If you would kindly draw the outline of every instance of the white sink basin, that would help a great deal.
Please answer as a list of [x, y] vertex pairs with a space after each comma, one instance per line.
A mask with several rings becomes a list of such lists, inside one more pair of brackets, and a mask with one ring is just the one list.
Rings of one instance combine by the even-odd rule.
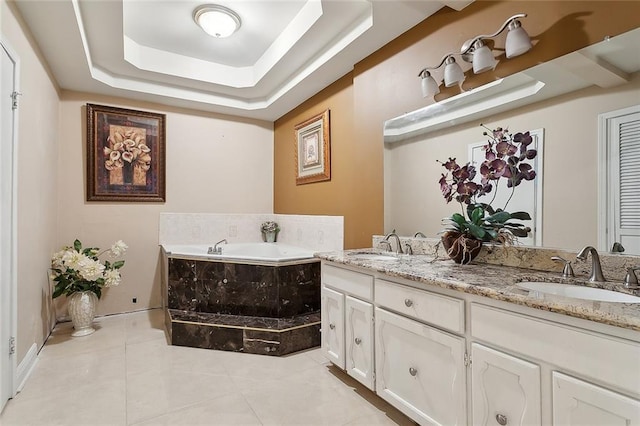
[[517, 286], [531, 291], [567, 297], [590, 300], [609, 302], [632, 303], [640, 303], [640, 298], [632, 295], [604, 289], [573, 285], [543, 282], [521, 282], [516, 284]]
[[375, 253], [353, 253], [348, 256], [355, 259], [365, 260], [382, 261], [397, 261], [398, 257], [391, 255]]

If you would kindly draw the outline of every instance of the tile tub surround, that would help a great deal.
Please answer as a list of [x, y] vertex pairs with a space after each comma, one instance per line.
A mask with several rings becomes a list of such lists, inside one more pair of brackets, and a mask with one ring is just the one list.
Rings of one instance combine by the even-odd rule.
[[261, 224], [266, 221], [274, 221], [278, 223], [281, 229], [277, 238], [278, 242], [315, 251], [327, 251], [340, 250], [344, 248], [344, 222], [342, 216], [296, 215], [268, 214], [219, 214], [197, 213], [160, 213], [159, 230], [159, 244], [206, 244], [211, 245], [225, 238], [229, 243], [262, 242], [262, 235], [260, 229]]
[[[427, 289], [432, 286], [468, 293], [588, 320], [633, 330], [640, 331], [640, 304], [615, 303], [585, 300], [549, 295], [539, 298], [527, 291], [516, 286], [516, 282], [529, 281], [539, 281], [573, 283], [583, 283], [586, 276], [572, 279], [562, 279], [559, 272], [547, 272], [519, 267], [485, 264], [475, 261], [468, 265], [458, 265], [449, 259], [426, 254], [410, 255], [398, 255], [398, 261], [379, 260], [359, 258], [353, 254], [364, 250], [348, 250], [344, 251], [316, 253], [316, 258], [369, 269], [393, 277], [403, 278], [414, 282], [420, 287]], [[640, 296], [640, 291], [623, 289], [619, 283], [605, 283], [602, 287]], [[368, 251], [381, 253], [377, 248]]]
[[263, 265], [197, 260], [167, 257], [167, 288], [165, 296], [165, 305], [168, 311], [167, 326], [173, 344], [187, 346], [274, 355], [282, 355], [320, 345], [320, 262], [315, 260], [292, 264], [272, 265]]

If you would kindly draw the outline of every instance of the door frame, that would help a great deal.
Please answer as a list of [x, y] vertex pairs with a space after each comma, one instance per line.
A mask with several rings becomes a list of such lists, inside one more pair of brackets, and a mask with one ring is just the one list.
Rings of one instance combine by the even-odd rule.
[[[10, 144], [12, 154], [10, 158], [0, 159], [6, 162], [11, 171], [11, 187], [9, 200], [0, 200], [3, 204], [9, 202], [11, 218], [10, 229], [6, 230], [10, 239], [10, 255], [7, 264], [9, 271], [9, 282], [2, 285], [0, 292], [3, 297], [7, 296], [8, 304], [3, 306], [7, 309], [0, 309], [0, 322], [9, 321], [9, 336], [0, 336], [4, 342], [3, 348], [8, 349], [10, 336], [17, 339], [17, 175], [18, 153], [18, 109], [14, 109], [12, 116], [12, 136]], [[8, 378], [3, 374], [0, 378], [2, 382], [0, 386], [9, 390], [9, 398], [14, 397], [17, 387], [16, 379], [17, 363], [17, 353], [15, 352], [8, 359], [9, 366], [4, 365], [0, 366], [3, 372], [7, 369], [10, 373]], [[8, 42], [4, 36], [0, 36], [0, 44], [14, 65], [13, 72], [13, 92], [20, 92], [20, 61], [18, 55]], [[0, 401], [0, 410], [4, 407], [5, 401]], [[7, 358], [1, 357], [0, 362], [5, 362]]]

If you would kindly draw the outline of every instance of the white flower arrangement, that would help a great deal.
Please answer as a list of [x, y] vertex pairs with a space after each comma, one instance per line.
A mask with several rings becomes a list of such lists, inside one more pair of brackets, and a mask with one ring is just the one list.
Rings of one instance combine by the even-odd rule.
[[121, 276], [119, 270], [124, 264], [125, 260], [119, 260], [112, 263], [107, 260], [103, 263], [99, 260], [99, 256], [106, 254], [113, 258], [123, 256], [128, 247], [121, 239], [115, 242], [110, 249], [100, 252], [100, 248], [82, 248], [81, 242], [76, 239], [73, 245], [64, 247], [52, 256], [50, 279], [55, 282], [53, 298], [57, 298], [63, 294], [68, 296], [74, 293], [84, 291], [93, 291], [99, 299], [102, 293], [102, 289], [119, 285], [121, 281]]

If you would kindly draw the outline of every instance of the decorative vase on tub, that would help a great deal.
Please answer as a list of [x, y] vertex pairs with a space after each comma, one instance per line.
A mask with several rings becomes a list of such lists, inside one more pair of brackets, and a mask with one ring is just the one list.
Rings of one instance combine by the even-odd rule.
[[101, 252], [99, 248], [90, 247], [83, 249], [80, 241], [76, 239], [73, 246], [66, 246], [52, 256], [50, 276], [54, 283], [53, 299], [66, 294], [68, 302], [68, 311], [75, 329], [71, 336], [77, 337], [92, 334], [95, 330], [92, 326], [98, 301], [102, 294], [102, 289], [119, 285], [121, 278], [119, 270], [124, 264], [124, 259], [112, 262], [105, 260], [103, 264], [98, 257], [105, 254], [112, 258], [122, 256], [128, 247], [125, 243], [120, 240], [115, 243], [108, 249]]
[[279, 226], [276, 222], [272, 221], [268, 221], [261, 224], [261, 229], [263, 241], [268, 242], [277, 242], [277, 235], [280, 230]]

